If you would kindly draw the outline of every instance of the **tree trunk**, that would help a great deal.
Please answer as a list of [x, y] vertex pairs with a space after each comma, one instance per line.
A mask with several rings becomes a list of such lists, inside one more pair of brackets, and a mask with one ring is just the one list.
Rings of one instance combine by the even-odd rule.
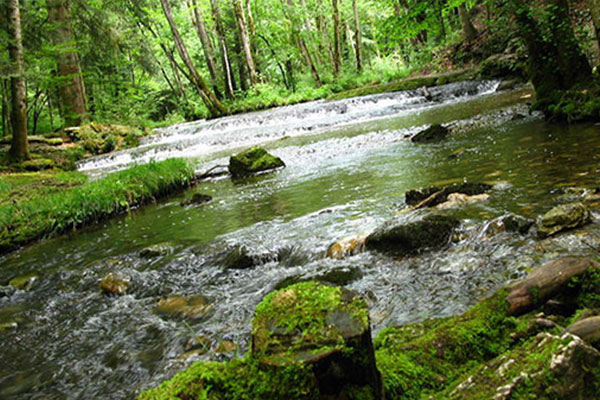
[[2, 99], [2, 137], [7, 136], [9, 133], [10, 118], [9, 117], [9, 106], [8, 104], [9, 100], [9, 96], [7, 87], [6, 83], [6, 79], [0, 77], [0, 87]]
[[338, 76], [340, 74], [342, 66], [341, 55], [341, 27], [339, 10], [338, 5], [338, 0], [332, 0], [333, 12], [334, 34], [334, 63], [333, 68], [334, 72], [334, 76]]
[[466, 7], [464, 3], [458, 7], [459, 15], [461, 20], [462, 26], [466, 41], [470, 42], [474, 40], [477, 36], [477, 32], [472, 23]]
[[[322, 82], [312, 58], [309, 50], [304, 40], [301, 36], [295, 20], [296, 19], [296, 15], [294, 11], [294, 7], [293, 0], [287, 0], [287, 4], [289, 8], [289, 13], [284, 11], [286, 15], [291, 22], [292, 26], [292, 37], [299, 49], [305, 60], [306, 64], [309, 68], [311, 74], [317, 86], [321, 87]], [[285, 10], [285, 1], [283, 0], [282, 1]]]
[[229, 58], [227, 44], [226, 46], [225, 33], [222, 24], [217, 0], [211, 0], [211, 6], [220, 49], [223, 66], [224, 79], [225, 83], [225, 90], [226, 96], [230, 99], [235, 99], [233, 75]]
[[250, 38], [250, 42], [253, 55], [253, 58], [255, 65], [256, 70], [260, 80], [263, 80], [260, 73], [259, 57], [258, 48], [256, 41], [256, 29], [253, 16], [252, 8], [250, 0], [245, 0], [246, 14], [248, 18], [247, 20]]
[[326, 18], [324, 12], [324, 6], [322, 0], [318, 0], [318, 3], [320, 12], [317, 18], [317, 27], [322, 39], [324, 40], [326, 49], [329, 56], [329, 60], [332, 66], [336, 65], [335, 64], [335, 57], [333, 49], [331, 43], [329, 35], [327, 23]]
[[24, 75], [24, 65], [21, 26], [19, 4], [19, 0], [7, 0], [6, 4], [8, 33], [9, 37], [8, 46], [9, 56], [12, 66], [12, 71], [10, 80], [11, 94], [11, 103], [12, 142], [9, 152], [9, 158], [13, 161], [20, 161], [29, 158], [27, 132], [26, 89]]
[[595, 37], [599, 51], [600, 51], [600, 0], [588, 0], [588, 5], [592, 18], [594, 29]]
[[353, 6], [355, 29], [356, 54], [357, 72], [362, 73], [363, 68], [361, 36], [361, 27], [357, 5], [357, 1], [353, 0]]
[[209, 89], [204, 80], [199, 74], [192, 62], [178, 30], [174, 22], [171, 8], [168, 0], [161, 0], [161, 4], [173, 35], [176, 48], [180, 57], [188, 70], [190, 81], [194, 86], [208, 109], [210, 116], [215, 117], [223, 114], [226, 112], [225, 108], [217, 98], [213, 92]]
[[240, 0], [233, 0], [233, 5], [234, 9], [242, 47], [245, 57], [246, 64], [249, 74], [251, 85], [256, 85], [258, 82], [257, 75], [253, 58], [248, 29], [246, 25], [246, 20], [244, 15], [244, 11]]
[[204, 21], [200, 9], [198, 8], [196, 0], [190, 0], [189, 7], [192, 13], [192, 21], [202, 45], [203, 51], [211, 79], [213, 90], [218, 99], [222, 97], [222, 96], [218, 88], [216, 72], [216, 66], [213, 54], [214, 51], [208, 35]]
[[377, 32], [375, 28], [374, 20], [372, 16], [369, 17], [369, 21], [371, 28], [371, 30], [372, 34], [371, 34], [373, 42], [375, 43], [375, 49], [377, 57], [377, 58], [381, 58], [381, 52], [379, 47], [379, 43], [377, 39]]
[[85, 88], [84, 81], [81, 72], [77, 50], [71, 29], [71, 16], [68, 0], [48, 0], [47, 5], [49, 22], [54, 27], [54, 31], [52, 32], [53, 42], [60, 50], [56, 58], [57, 66], [57, 77], [59, 80], [59, 98], [66, 127], [78, 126], [87, 120], [87, 110]]

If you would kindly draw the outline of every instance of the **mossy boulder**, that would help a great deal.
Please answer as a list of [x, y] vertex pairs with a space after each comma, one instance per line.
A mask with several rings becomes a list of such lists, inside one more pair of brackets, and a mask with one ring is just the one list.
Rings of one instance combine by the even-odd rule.
[[366, 238], [365, 245], [368, 250], [374, 250], [388, 253], [398, 256], [413, 254], [428, 250], [441, 248], [449, 243], [455, 228], [459, 226], [460, 222], [457, 219], [450, 216], [433, 214], [419, 217], [415, 220], [410, 222], [396, 221], [397, 220], [390, 221], [378, 228]]
[[411, 138], [412, 143], [428, 143], [440, 141], [444, 139], [448, 136], [450, 132], [445, 126], [439, 125], [434, 125], [418, 133]]
[[131, 279], [128, 275], [118, 272], [111, 272], [104, 276], [99, 285], [101, 290], [107, 294], [122, 295], [127, 293], [131, 286]]
[[538, 226], [538, 236], [541, 238], [546, 238], [562, 231], [573, 229], [585, 225], [591, 221], [591, 216], [590, 212], [584, 204], [580, 203], [573, 203], [571, 204], [566, 204], [555, 207], [542, 216], [541, 220]]
[[154, 309], [157, 314], [170, 318], [178, 319], [195, 320], [205, 319], [212, 314], [213, 307], [203, 295], [193, 295], [191, 296], [177, 296], [160, 299]]
[[269, 294], [257, 307], [252, 327], [252, 354], [261, 364], [278, 368], [285, 368], [291, 365], [306, 364], [310, 365], [321, 396], [331, 396], [331, 398], [345, 398], [350, 391], [365, 391], [370, 399], [382, 399], [382, 387], [380, 375], [376, 367], [372, 343], [368, 309], [363, 299], [354, 292], [345, 289], [312, 282], [297, 284]]
[[249, 176], [260, 172], [272, 170], [285, 167], [285, 163], [279, 158], [270, 154], [264, 149], [260, 147], [255, 147], [230, 157], [228, 168], [231, 175], [235, 178]]

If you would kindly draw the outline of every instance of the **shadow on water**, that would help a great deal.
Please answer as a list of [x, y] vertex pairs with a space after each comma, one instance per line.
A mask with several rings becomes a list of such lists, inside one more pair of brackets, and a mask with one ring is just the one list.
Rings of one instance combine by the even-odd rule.
[[[255, 305], [270, 291], [289, 282], [315, 278], [331, 280], [357, 290], [369, 300], [373, 329], [459, 313], [507, 282], [520, 277], [540, 263], [566, 253], [589, 254], [600, 248], [600, 230], [596, 223], [578, 232], [543, 241], [510, 233], [490, 234], [489, 221], [510, 211], [533, 218], [557, 204], [577, 198], [563, 189], [568, 187], [593, 188], [597, 186], [600, 137], [597, 125], [552, 126], [529, 114], [521, 99], [528, 91], [491, 94], [485, 90], [467, 94], [449, 91], [442, 101], [430, 105], [411, 94], [338, 102], [319, 113], [321, 102], [273, 111], [273, 127], [251, 132], [237, 132], [243, 143], [267, 141], [272, 152], [286, 160], [287, 169], [235, 183], [226, 178], [200, 184], [195, 190], [213, 196], [214, 200], [201, 206], [181, 207], [183, 196], [174, 197], [72, 235], [45, 241], [1, 258], [0, 286], [17, 276], [37, 274], [29, 291], [0, 287], [0, 320], [14, 324], [0, 332], [0, 398], [14, 399], [27, 398], [131, 398], [140, 388], [155, 384], [197, 359], [221, 359], [242, 354], [248, 347], [250, 323]], [[328, 246], [338, 238], [370, 231], [399, 212], [407, 189], [465, 180], [492, 182], [491, 200], [451, 211], [463, 221], [458, 240], [444, 250], [398, 259], [367, 252], [341, 260], [324, 258]], [[242, 124], [267, 125], [269, 112], [177, 127], [149, 147], [176, 143], [175, 136], [216, 137], [215, 129], [232, 130]], [[186, 321], [157, 314], [155, 308], [160, 297], [203, 294], [213, 306], [204, 319]], [[449, 124], [454, 132], [446, 142], [419, 146], [406, 140], [424, 125], [436, 122]], [[253, 269], [226, 270], [217, 255], [235, 246], [245, 246], [252, 256], [263, 261]], [[108, 272], [120, 272], [131, 278], [131, 290], [125, 296], [105, 296], [97, 285]], [[201, 170], [227, 161], [223, 157], [238, 146], [226, 143], [213, 146], [214, 153], [201, 154]], [[208, 352], [183, 358], [188, 341], [196, 334], [207, 336]], [[140, 249], [168, 241], [170, 251], [155, 258], [140, 257]], [[221, 355], [215, 350], [221, 340], [233, 340], [239, 350]], [[270, 135], [283, 126], [295, 126], [291, 134]], [[303, 117], [314, 129], [302, 131]]]

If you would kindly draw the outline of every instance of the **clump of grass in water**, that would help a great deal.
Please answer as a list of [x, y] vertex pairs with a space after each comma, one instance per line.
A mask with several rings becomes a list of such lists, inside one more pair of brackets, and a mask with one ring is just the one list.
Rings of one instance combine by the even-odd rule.
[[103, 179], [88, 183], [55, 194], [35, 196], [24, 202], [0, 206], [0, 253], [8, 251], [16, 247], [40, 238], [61, 233], [98, 221], [179, 190], [188, 186], [194, 178], [194, 168], [187, 160], [173, 159], [165, 161], [143, 165], [109, 175]]

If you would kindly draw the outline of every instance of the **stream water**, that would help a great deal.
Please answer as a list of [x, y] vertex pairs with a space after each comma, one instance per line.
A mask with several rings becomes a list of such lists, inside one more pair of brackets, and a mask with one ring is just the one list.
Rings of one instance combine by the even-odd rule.
[[[528, 270], [562, 254], [596, 254], [600, 245], [600, 228], [596, 222], [583, 229], [542, 241], [514, 233], [493, 233], [491, 220], [510, 212], [533, 218], [560, 203], [578, 199], [581, 192], [566, 188], [596, 188], [600, 163], [598, 127], [592, 125], [562, 126], [548, 125], [537, 115], [530, 115], [526, 103], [532, 95], [527, 89], [496, 93], [497, 82], [468, 82], [431, 89], [435, 101], [427, 102], [419, 91], [381, 95], [331, 102], [314, 102], [262, 112], [179, 125], [167, 129], [138, 148], [85, 162], [79, 167], [95, 177], [134, 163], [177, 156], [198, 158], [198, 171], [227, 163], [226, 157], [240, 148], [261, 143], [287, 163], [286, 169], [237, 182], [222, 178], [201, 183], [194, 190], [215, 197], [208, 205], [182, 208], [180, 201], [191, 193], [179, 195], [73, 234], [42, 242], [0, 258], [0, 285], [6, 285], [11, 278], [34, 273], [37, 277], [29, 291], [0, 286], [0, 322], [13, 322], [16, 328], [0, 331], [0, 399], [124, 399], [169, 377], [194, 361], [242, 356], [248, 348], [250, 325], [254, 308], [265, 295], [285, 282], [312, 278], [333, 280], [361, 293], [369, 302], [374, 333], [387, 326], [460, 313], [507, 282], [524, 276]], [[343, 237], [367, 232], [399, 214], [407, 189], [466, 180], [492, 182], [491, 200], [447, 211], [461, 218], [460, 238], [445, 249], [396, 260], [370, 251], [338, 261], [324, 257], [329, 244]], [[155, 307], [161, 297], [202, 294], [211, 304], [212, 310], [205, 318], [185, 321], [156, 314]], [[233, 246], [244, 246], [254, 255], [263, 256], [264, 264], [245, 270], [226, 270], [219, 255]], [[443, 122], [454, 132], [444, 143], [415, 145], [407, 139], [426, 125]], [[132, 288], [125, 296], [108, 296], [99, 291], [99, 281], [110, 271], [129, 275]], [[189, 339], [201, 334], [208, 340], [207, 353], [184, 356]], [[170, 242], [171, 252], [151, 259], [139, 257], [143, 247]], [[237, 349], [222, 353], [216, 349], [223, 340], [237, 343]]]

